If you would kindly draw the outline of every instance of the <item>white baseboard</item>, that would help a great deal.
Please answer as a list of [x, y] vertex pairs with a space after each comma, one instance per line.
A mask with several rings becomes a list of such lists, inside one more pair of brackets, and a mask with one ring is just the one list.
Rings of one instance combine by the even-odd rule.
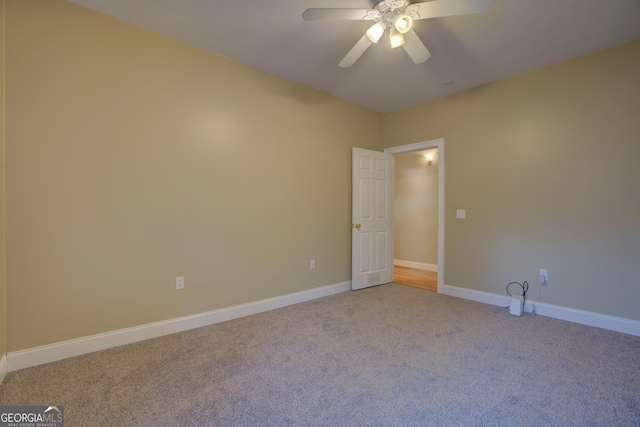
[[471, 300], [492, 305], [503, 306], [510, 306], [510, 297], [486, 292], [468, 289], [449, 285], [443, 284], [439, 290], [439, 293], [460, 298]]
[[56, 343], [19, 351], [8, 353], [6, 357], [5, 371], [13, 371], [118, 346], [210, 325], [291, 305], [351, 290], [351, 281], [340, 283], [235, 306], [159, 322], [152, 323], [91, 336]]
[[[636, 336], [640, 336], [640, 321], [633, 320], [565, 307], [530, 301], [526, 301], [524, 310], [528, 313], [534, 313], [539, 315], [615, 331]], [[510, 297], [506, 296], [463, 288], [447, 285], [443, 285], [438, 291], [443, 294], [493, 305], [506, 307], [510, 305]]]
[[403, 267], [412, 268], [430, 271], [438, 271], [438, 266], [433, 264], [422, 263], [410, 261], [400, 260], [394, 259], [394, 265]]
[[2, 355], [0, 359], [0, 385], [1, 385], [8, 371], [7, 364], [7, 357], [6, 355]]

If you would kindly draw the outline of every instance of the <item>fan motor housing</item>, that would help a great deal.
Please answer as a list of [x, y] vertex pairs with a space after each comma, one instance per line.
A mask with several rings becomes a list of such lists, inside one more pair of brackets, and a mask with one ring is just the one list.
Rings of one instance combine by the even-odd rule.
[[372, 0], [372, 8], [378, 11], [382, 14], [389, 11], [400, 10], [404, 10], [409, 4], [409, 0]]

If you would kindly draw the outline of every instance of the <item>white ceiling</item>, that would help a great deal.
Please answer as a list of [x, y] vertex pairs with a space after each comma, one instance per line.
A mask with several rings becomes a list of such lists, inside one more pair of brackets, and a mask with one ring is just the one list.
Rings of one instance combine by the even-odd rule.
[[[371, 25], [371, 21], [303, 21], [301, 13], [308, 8], [371, 8], [370, 0], [69, 0], [75, 3], [156, 32], [303, 84], [380, 112], [385, 113], [595, 51], [640, 37], [640, 0], [495, 0], [487, 13], [415, 21], [414, 28], [432, 54], [432, 58], [416, 66], [402, 49], [391, 49], [385, 39], [373, 46], [350, 68], [340, 69], [337, 64]], [[446, 80], [454, 83], [444, 86]]]

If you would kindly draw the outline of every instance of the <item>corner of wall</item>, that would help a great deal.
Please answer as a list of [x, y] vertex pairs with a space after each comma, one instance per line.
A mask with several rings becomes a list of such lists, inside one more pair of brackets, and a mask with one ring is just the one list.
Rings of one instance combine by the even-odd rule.
[[5, 162], [5, 69], [5, 0], [0, 0], [0, 75], [0, 179], [0, 384], [1, 384], [7, 371], [6, 354], [6, 316], [5, 261], [5, 188], [4, 184]]

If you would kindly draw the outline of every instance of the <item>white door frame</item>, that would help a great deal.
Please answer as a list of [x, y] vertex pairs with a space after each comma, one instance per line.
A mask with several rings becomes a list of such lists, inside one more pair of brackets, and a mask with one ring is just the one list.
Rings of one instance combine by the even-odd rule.
[[436, 148], [438, 149], [438, 264], [437, 269], [438, 271], [437, 290], [440, 294], [444, 289], [444, 265], [445, 261], [444, 257], [445, 219], [445, 163], [444, 138], [437, 139], [426, 141], [395, 147], [385, 149], [384, 152], [394, 155]]

